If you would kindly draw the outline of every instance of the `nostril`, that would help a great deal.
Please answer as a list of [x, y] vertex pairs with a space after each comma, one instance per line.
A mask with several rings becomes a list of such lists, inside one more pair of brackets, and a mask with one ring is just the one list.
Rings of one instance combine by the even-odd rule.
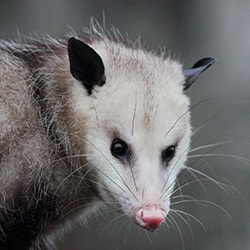
[[145, 217], [144, 216], [143, 210], [141, 210], [141, 218]]
[[165, 220], [166, 216], [166, 211], [159, 206], [154, 204], [147, 204], [138, 209], [136, 213], [134, 218], [136, 223], [140, 226], [150, 231], [152, 231], [159, 227]]

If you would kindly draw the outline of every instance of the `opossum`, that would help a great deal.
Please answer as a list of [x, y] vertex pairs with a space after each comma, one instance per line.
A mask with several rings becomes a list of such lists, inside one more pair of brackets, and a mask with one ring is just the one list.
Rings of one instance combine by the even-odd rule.
[[146, 230], [153, 231], [161, 225], [165, 220], [170, 208], [170, 198], [174, 188], [177, 176], [184, 167], [190, 145], [191, 130], [190, 115], [190, 102], [185, 92], [203, 71], [215, 62], [215, 58], [207, 57], [198, 61], [191, 69], [183, 70], [181, 64], [172, 58], [146, 50], [139, 43], [135, 44], [93, 29], [88, 35], [58, 39], [47, 38], [29, 39], [24, 42], [0, 42], [0, 227], [0, 249], [49, 249], [47, 237], [52, 232], [80, 214], [87, 216], [106, 204], [126, 215], [131, 220]]

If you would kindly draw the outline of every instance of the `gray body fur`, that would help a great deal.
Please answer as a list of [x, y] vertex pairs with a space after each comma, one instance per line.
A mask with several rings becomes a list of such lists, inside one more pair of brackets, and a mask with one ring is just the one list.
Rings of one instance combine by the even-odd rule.
[[[47, 43], [45, 47], [39, 48], [40, 45], [27, 46], [27, 50], [23, 46], [21, 51], [16, 44], [2, 45], [0, 52], [0, 120], [1, 127], [0, 138], [0, 249], [27, 249], [33, 244], [34, 249], [45, 248], [40, 241], [37, 246], [35, 240], [42, 236], [45, 227], [53, 230], [54, 222], [58, 223], [69, 214], [72, 207], [79, 206], [78, 201], [78, 194], [85, 198], [79, 202], [82, 205], [91, 202], [96, 195], [92, 195], [91, 186], [85, 180], [75, 193], [75, 186], [85, 174], [86, 169], [72, 174], [74, 170], [85, 163], [84, 156], [75, 160], [66, 156], [78, 153], [77, 145], [70, 135], [80, 122], [77, 118], [72, 116], [69, 94], [71, 90], [67, 79], [70, 75], [67, 62], [66, 44]], [[63, 178], [67, 178], [63, 185], [59, 185]]]

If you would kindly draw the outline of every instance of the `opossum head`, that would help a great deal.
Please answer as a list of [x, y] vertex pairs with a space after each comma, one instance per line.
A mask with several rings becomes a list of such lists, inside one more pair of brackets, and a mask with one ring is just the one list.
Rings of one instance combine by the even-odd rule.
[[140, 226], [149, 230], [153, 230], [159, 227], [165, 220], [170, 208], [170, 199], [178, 173], [184, 168], [190, 143], [191, 131], [189, 98], [183, 93], [194, 81], [198, 75], [213, 63], [215, 59], [207, 58], [203, 59], [196, 63], [192, 69], [183, 71], [181, 65], [173, 60], [160, 57], [140, 49], [133, 49], [118, 43], [105, 40], [94, 41], [90, 46], [71, 37], [68, 47], [71, 72], [76, 80], [74, 84], [74, 100], [76, 112], [84, 117], [83, 132], [81, 139], [89, 168], [94, 174], [95, 178], [93, 180], [98, 191], [98, 195], [108, 204], [120, 210]]

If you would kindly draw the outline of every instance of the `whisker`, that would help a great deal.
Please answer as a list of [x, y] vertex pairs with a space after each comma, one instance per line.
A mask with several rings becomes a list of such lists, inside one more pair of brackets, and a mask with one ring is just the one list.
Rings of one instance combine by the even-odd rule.
[[[92, 169], [95, 169], [101, 173], [113, 183], [124, 192], [126, 192], [125, 189], [124, 189], [116, 182], [109, 176], [104, 172], [98, 168], [94, 167], [96, 166], [91, 165], [91, 167], [88, 171], [86, 171], [82, 177], [81, 175], [81, 178], [77, 186], [76, 190], [78, 190], [78, 187], [79, 189], [81, 183], [88, 174]], [[83, 168], [88, 165], [90, 165], [91, 164], [85, 164], [76, 169], [72, 172], [65, 178], [64, 179], [58, 186], [55, 191], [55, 194], [61, 186], [62, 186], [65, 181], [66, 181], [72, 176], [76, 173]], [[100, 183], [95, 183], [98, 184]]]
[[[135, 119], [136, 119], [137, 103], [137, 93], [136, 91], [135, 97], [134, 112], [133, 110], [132, 125], [131, 132], [132, 136], [134, 135]], [[129, 166], [132, 177], [136, 192], [137, 190], [138, 192], [138, 188], [136, 182], [136, 181], [133, 170], [131, 165], [129, 163]]]
[[76, 154], [74, 155], [69, 155], [65, 156], [53, 161], [53, 163], [55, 163], [59, 162], [63, 160], [77, 158], [85, 157], [89, 154]]
[[[65, 218], [66, 217], [75, 211], [80, 209], [82, 208], [89, 207], [90, 204], [88, 203], [86, 204], [81, 204], [77, 206], [75, 206], [71, 209], [65, 213], [64, 211], [68, 209], [65, 208], [68, 208], [70, 205], [65, 206], [62, 211], [59, 212], [62, 214], [62, 218]], [[88, 198], [85, 198], [85, 200], [89, 200], [89, 196]], [[80, 199], [78, 201], [80, 200], [84, 200], [84, 198]], [[75, 204], [77, 202], [75, 201], [74, 201]], [[94, 196], [93, 198], [95, 198]], [[72, 203], [73, 205], [73, 201]]]
[[199, 199], [195, 199], [191, 200], [187, 199], [189, 200], [183, 200], [172, 203], [173, 206], [176, 205], [184, 203], [196, 202], [194, 203], [201, 205], [205, 207], [207, 207], [207, 205], [209, 205], [213, 206], [217, 208], [221, 211], [229, 218], [232, 220], [232, 219], [231, 215], [227, 212], [227, 210], [222, 207], [214, 202], [206, 200]]
[[[179, 194], [181, 195], [176, 195], [171, 197], [172, 201], [173, 199], [186, 198], [195, 199], [193, 196], [189, 195], [185, 195]], [[188, 184], [187, 182], [186, 184]]]
[[137, 93], [136, 91], [135, 98], [135, 102], [133, 114], [132, 122], [132, 126], [131, 133], [133, 137], [134, 134], [134, 130], [135, 122], [137, 107]]
[[217, 154], [197, 154], [188, 156], [188, 158], [206, 157], [226, 157], [238, 160], [247, 165], [248, 167], [250, 163], [250, 160], [244, 157], [237, 155], [229, 154], [219, 153]]
[[174, 228], [175, 228], [174, 224], [172, 223], [171, 216], [168, 215], [166, 218], [166, 221], [165, 219], [164, 224], [168, 227], [166, 228], [170, 228], [171, 225], [173, 229]]
[[137, 186], [135, 177], [134, 172], [131, 165], [129, 163], [129, 167], [132, 177], [135, 188], [136, 191], [138, 191], [138, 186]]
[[100, 150], [91, 142], [85, 138], [82, 140], [85, 140], [87, 142], [97, 150], [110, 165], [114, 170], [119, 177], [120, 178], [127, 189], [134, 197], [137, 202], [138, 200], [138, 199], [134, 192], [131, 189], [126, 182], [117, 169], [113, 164], [103, 153], [104, 152], [100, 152], [102, 151]]
[[[203, 178], [198, 178], [198, 176], [192, 171], [190, 171], [189, 167], [186, 167], [184, 171], [182, 172], [186, 172], [185, 171], [191, 174], [192, 177], [194, 178], [195, 182], [199, 183], [199, 184], [205, 195], [206, 196], [207, 196], [207, 192], [206, 188], [201, 181], [202, 179]], [[193, 181], [192, 183], [194, 183]]]
[[[102, 157], [107, 161], [114, 170], [123, 183], [124, 185], [127, 189], [133, 196], [136, 200], [137, 202], [138, 200], [138, 199], [135, 194], [128, 185], [124, 179], [121, 175], [118, 170], [113, 164], [103, 153], [99, 148], [86, 138], [82, 138], [74, 134], [71, 134], [71, 136], [73, 136], [82, 141], [84, 141], [88, 143], [97, 150]], [[100, 169], [94, 166], [93, 167], [107, 177], [110, 181], [116, 185], [124, 192], [127, 192], [119, 185], [110, 177], [106, 174]]]
[[143, 232], [144, 232], [150, 244], [154, 243], [153, 242], [153, 240], [151, 239], [148, 231], [144, 230]]
[[76, 169], [68, 175], [66, 175], [68, 176], [64, 178], [57, 187], [54, 193], [56, 194], [60, 187], [71, 177], [80, 170], [88, 164], [84, 164], [84, 165], [79, 167], [79, 168]]
[[203, 149], [205, 149], [213, 147], [213, 149], [216, 149], [217, 147], [227, 145], [233, 143], [230, 141], [224, 141], [222, 142], [214, 143], [201, 146], [194, 148], [189, 150], [190, 153]]
[[96, 107], [94, 105], [94, 110], [96, 119], [96, 123], [98, 128], [100, 127], [99, 119]]
[[174, 192], [168, 193], [165, 195], [168, 196], [164, 199], [166, 200], [170, 198], [172, 195], [172, 199], [173, 198], [177, 196], [173, 196], [173, 195], [182, 189], [188, 186], [189, 186], [194, 183], [198, 182], [197, 179], [194, 179], [194, 180], [187, 182], [181, 185], [177, 188], [174, 190], [172, 191]]
[[[169, 211], [177, 216], [184, 222], [188, 229], [191, 234], [191, 235], [193, 241], [194, 237], [192, 229], [188, 222], [180, 212], [179, 214], [179, 210], [172, 209]], [[184, 215], [186, 215], [185, 212]]]
[[[167, 177], [166, 181], [165, 181], [161, 190], [161, 194], [160, 197], [161, 199], [165, 191], [164, 190], [166, 187], [168, 182], [171, 175], [175, 169], [175, 167], [177, 167], [179, 162], [183, 156], [186, 152], [185, 149], [180, 156], [176, 161], [170, 172]], [[172, 185], [173, 184], [169, 185], [172, 186]], [[175, 179], [174, 182], [175, 184]]]
[[121, 191], [126, 192], [126, 190], [122, 187], [109, 176], [103, 171], [100, 169], [92, 165], [90, 165], [102, 174], [111, 182], [117, 186], [117, 187], [121, 189]]
[[218, 181], [206, 174], [200, 171], [190, 167], [187, 167], [187, 170], [191, 172], [189, 173], [194, 172], [204, 177], [210, 181], [215, 184], [219, 187], [224, 191], [226, 190], [227, 185]]
[[201, 221], [191, 214], [183, 211], [182, 210], [174, 209], [171, 211], [178, 213], [180, 213], [186, 216], [191, 218], [199, 224], [204, 230], [205, 231], [207, 231], [207, 229]]
[[178, 224], [171, 214], [170, 213], [169, 220], [171, 220], [172, 221], [175, 227], [176, 228], [181, 239], [182, 249], [185, 250], [185, 247], [184, 238], [180, 228]]
[[[114, 193], [116, 192], [111, 191], [108, 189], [103, 185], [90, 179], [86, 178], [85, 179], [92, 182], [106, 190], [110, 193], [118, 197], [121, 197], [126, 200], [130, 200], [128, 198], [120, 194]], [[73, 201], [67, 204], [67, 207], [66, 205], [62, 211], [61, 209], [62, 214], [64, 214], [64, 211], [68, 209], [67, 208], [73, 205], [74, 203], [77, 204], [82, 201], [89, 200], [90, 200], [90, 197], [86, 197], [84, 198], [80, 198]], [[121, 203], [125, 203], [124, 201], [120, 200], [118, 201], [120, 202], [117, 202], [105, 201], [105, 204], [114, 204], [121, 205]], [[89, 206], [89, 204], [81, 204], [84, 206]], [[77, 209], [79, 208], [77, 206], [76, 208], [72, 208], [72, 210]], [[94, 196], [93, 198], [95, 198]], [[81, 206], [80, 204], [79, 206]]]
[[107, 228], [111, 226], [111, 224], [122, 218], [126, 217], [126, 215], [125, 214], [122, 214], [118, 215], [108, 222], [103, 228], [101, 232], [102, 235], [106, 230]]
[[207, 101], [209, 99], [206, 99], [202, 100], [199, 102], [193, 105], [189, 108], [181, 115], [176, 120], [170, 128], [165, 134], [164, 137], [166, 137], [172, 130], [181, 119], [192, 110], [196, 107], [203, 103]]
[[198, 132], [209, 124], [210, 121], [211, 123], [211, 119], [212, 120], [216, 117], [217, 117], [218, 114], [217, 113], [215, 114], [209, 118], [204, 122], [203, 123], [202, 125], [201, 125], [193, 131], [192, 136], [196, 135]]
[[3, 237], [2, 239], [0, 236], [0, 240], [3, 241], [6, 239], [6, 235], [1, 225], [0, 226], [0, 231]]
[[124, 199], [129, 200], [129, 198], [120, 194], [121, 193], [117, 193], [108, 189], [106, 186], [100, 183], [95, 181], [88, 178], [86, 178], [87, 180], [99, 186], [110, 193], [115, 195], [119, 197], [122, 197]]
[[[178, 179], [176, 179], [176, 185], [179, 186], [180, 186], [180, 183]], [[180, 195], [182, 195], [183, 197], [182, 188], [179, 189]], [[173, 192], [171, 192], [170, 195], [170, 197], [167, 196], [167, 198], [170, 198], [171, 197]], [[168, 192], [167, 193], [168, 195]], [[166, 198], [166, 200], [167, 200], [167, 199]]]
[[[90, 172], [95, 168], [93, 167], [90, 168], [85, 172], [83, 176], [81, 176], [80, 180], [77, 185], [75, 191], [76, 193], [77, 191], [80, 187], [81, 184], [84, 179], [86, 180], [87, 178], [86, 177], [89, 173]], [[90, 164], [85, 164], [88, 165]]]

